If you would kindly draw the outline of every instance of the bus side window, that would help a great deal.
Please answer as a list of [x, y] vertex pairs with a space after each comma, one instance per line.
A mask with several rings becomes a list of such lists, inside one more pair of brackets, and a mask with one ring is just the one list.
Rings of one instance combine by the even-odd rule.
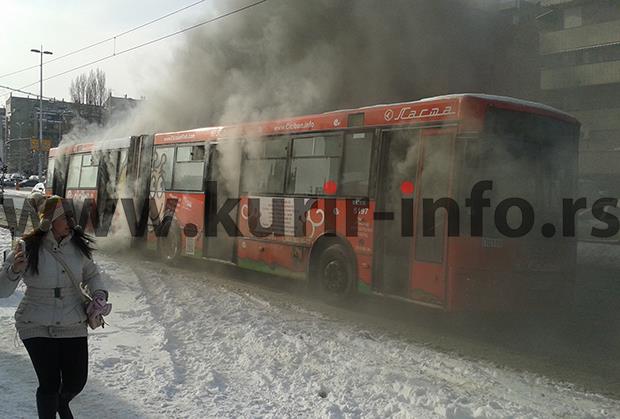
[[153, 154], [152, 172], [152, 179], [151, 190], [157, 192], [168, 190], [172, 189], [172, 176], [174, 153], [174, 147], [155, 147], [155, 150]]
[[68, 172], [67, 183], [67, 188], [76, 188], [79, 186], [79, 182], [82, 162], [82, 154], [72, 155], [70, 157]]
[[345, 135], [344, 144], [344, 154], [342, 172], [341, 178], [339, 183], [338, 194], [345, 195], [367, 197], [369, 192], [369, 182], [372, 145], [372, 140], [373, 136], [372, 132], [361, 132], [359, 133], [349, 133]]
[[246, 149], [244, 154], [241, 184], [242, 192], [253, 193], [278, 194], [283, 193], [284, 188], [286, 165], [288, 151], [289, 137], [267, 137], [246, 142]]
[[174, 168], [174, 174], [171, 187], [175, 190], [181, 190], [198, 191], [202, 190], [203, 185], [205, 145], [192, 145], [190, 146], [178, 146]]
[[343, 148], [343, 138], [341, 134], [326, 136], [299, 137], [293, 139], [293, 145], [292, 156], [287, 187], [287, 192], [294, 194], [302, 194], [319, 195], [325, 193], [323, 187], [327, 181], [337, 181], [339, 177], [341, 160]]
[[97, 175], [98, 171], [97, 160], [90, 154], [86, 154], [82, 156], [81, 175], [80, 174], [79, 188], [95, 188], [97, 185]]

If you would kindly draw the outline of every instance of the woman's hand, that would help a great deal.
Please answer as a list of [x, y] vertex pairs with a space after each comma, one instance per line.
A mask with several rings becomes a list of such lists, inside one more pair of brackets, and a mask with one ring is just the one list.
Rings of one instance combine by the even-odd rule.
[[25, 269], [27, 264], [27, 260], [24, 253], [23, 247], [18, 245], [14, 257], [14, 261], [11, 268], [14, 274], [15, 273], [20, 273], [24, 272]]

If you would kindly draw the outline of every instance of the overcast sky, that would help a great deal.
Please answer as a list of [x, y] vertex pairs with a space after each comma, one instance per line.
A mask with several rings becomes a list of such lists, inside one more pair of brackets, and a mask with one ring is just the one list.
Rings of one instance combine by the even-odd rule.
[[[73, 0], [2, 0], [0, 10], [0, 76], [18, 70], [38, 64], [41, 57], [29, 50], [43, 45], [44, 49], [52, 51], [54, 55], [44, 55], [45, 61], [116, 35], [193, 3], [198, 0], [115, 0], [95, 1]], [[136, 98], [146, 94], [147, 82], [152, 80], [170, 64], [172, 52], [182, 42], [183, 34], [44, 82], [43, 91], [44, 96], [70, 100], [69, 89], [72, 78], [97, 66], [105, 71], [107, 78], [107, 86], [116, 97], [126, 95]], [[117, 38], [116, 51], [123, 50], [178, 30], [215, 14], [214, 6], [225, 6], [225, 0], [207, 0], [200, 4], [139, 30]], [[44, 64], [44, 78], [114, 53], [114, 42], [110, 41], [94, 48], [48, 64]], [[0, 78], [0, 85], [18, 88], [37, 82], [24, 90], [39, 94], [39, 66], [18, 74]], [[4, 106], [9, 91], [0, 88], [0, 107]]]

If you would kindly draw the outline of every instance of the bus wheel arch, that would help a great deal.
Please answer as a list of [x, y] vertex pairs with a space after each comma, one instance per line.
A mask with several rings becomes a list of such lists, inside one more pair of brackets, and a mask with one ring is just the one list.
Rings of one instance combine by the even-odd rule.
[[310, 289], [320, 293], [332, 300], [337, 301], [341, 301], [353, 297], [357, 288], [357, 259], [351, 246], [347, 240], [340, 236], [327, 234], [318, 238], [313, 245], [310, 252], [307, 275]]

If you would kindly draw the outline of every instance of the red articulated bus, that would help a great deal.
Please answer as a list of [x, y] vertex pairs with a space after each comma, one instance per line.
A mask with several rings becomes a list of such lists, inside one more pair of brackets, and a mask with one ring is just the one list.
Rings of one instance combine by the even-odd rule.
[[169, 261], [183, 256], [228, 262], [244, 268], [307, 280], [328, 295], [343, 297], [359, 292], [380, 294], [446, 310], [511, 310], [537, 303], [552, 305], [571, 300], [575, 267], [576, 239], [555, 234], [555, 227], [563, 226], [562, 198], [572, 198], [577, 176], [578, 121], [566, 114], [544, 105], [497, 96], [462, 94], [271, 121], [157, 134], [153, 136], [148, 186], [152, 214], [145, 245]]
[[80, 206], [88, 200], [92, 203], [92, 211], [100, 217], [90, 215], [91, 220], [104, 218], [109, 214], [118, 218], [115, 204], [119, 198], [133, 198], [139, 206], [146, 198], [148, 175], [150, 168], [150, 156], [152, 152], [152, 136], [136, 136], [95, 142], [74, 144], [50, 149], [46, 190], [48, 194], [53, 193], [73, 200], [77, 205], [77, 214], [82, 212]]

